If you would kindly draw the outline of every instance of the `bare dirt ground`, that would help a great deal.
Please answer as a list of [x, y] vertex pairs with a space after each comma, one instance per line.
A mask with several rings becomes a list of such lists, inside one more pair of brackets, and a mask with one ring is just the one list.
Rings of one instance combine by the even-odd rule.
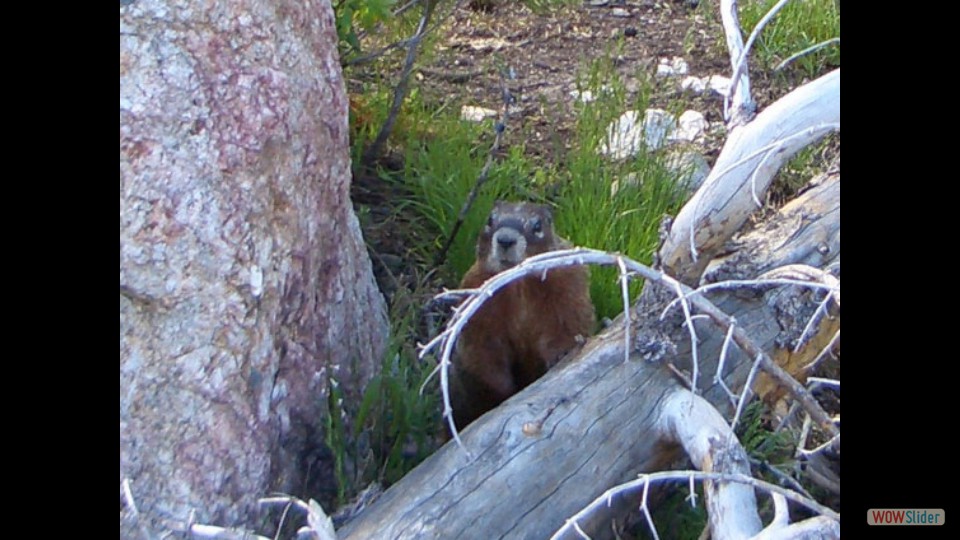
[[[501, 107], [499, 65], [513, 70], [516, 78], [509, 83], [520, 108], [509, 129], [525, 133], [528, 152], [548, 160], [554, 141], [570, 141], [572, 137], [574, 102], [571, 92], [577, 90], [577, 75], [583, 75], [592, 60], [611, 55], [616, 69], [624, 81], [631, 100], [641, 88], [637, 74], [653, 74], [660, 58], [682, 57], [689, 63], [691, 75], [727, 74], [730, 70], [722, 44], [719, 24], [684, 0], [627, 2], [612, 0], [602, 6], [576, 5], [539, 13], [522, 4], [503, 1], [493, 3], [488, 10], [458, 9], [443, 27], [444, 36], [431, 59], [421, 64], [420, 72], [424, 89], [441, 99], [452, 96], [465, 96], [469, 104], [497, 110]], [[690, 107], [700, 111], [713, 123], [721, 120], [722, 103], [718, 96], [690, 96]], [[679, 97], [679, 78], [659, 84], [652, 97], [652, 106], [664, 106]]]
[[[591, 0], [565, 7], [535, 10], [526, 4], [504, 0], [474, 0], [454, 9], [441, 3], [434, 15], [434, 45], [420, 50], [411, 84], [430, 102], [455, 108], [461, 104], [502, 110], [501, 71], [510, 70], [515, 77], [507, 83], [515, 100], [502, 145], [524, 144], [527, 156], [542, 163], [562, 166], [563, 152], [575, 141], [575, 98], [571, 95], [595, 59], [610, 58], [627, 91], [627, 103], [633, 102], [638, 92], [649, 91], [650, 107], [668, 108], [682, 102], [685, 108], [701, 112], [712, 125], [722, 126], [722, 97], [710, 91], [699, 95], [679, 90], [682, 77], [653, 78], [659, 60], [682, 57], [689, 66], [688, 75], [704, 78], [713, 75], [729, 76], [732, 72], [716, 4], [697, 6], [696, 0]], [[411, 285], [429, 269], [413, 267], [406, 259], [408, 241], [402, 232], [407, 229], [390, 207], [392, 202], [404, 198], [402, 188], [379, 181], [376, 174], [361, 174], [354, 180], [353, 201], [369, 208], [374, 226], [364, 231], [374, 250], [374, 265], [387, 296], [398, 286]], [[776, 77], [751, 65], [751, 92], [760, 110], [803, 81], [801, 76], [789, 71]], [[726, 136], [722, 128], [708, 139], [702, 153], [712, 166]], [[396, 157], [387, 156], [378, 165], [395, 170], [401, 169]], [[645, 89], [641, 80], [656, 81]]]

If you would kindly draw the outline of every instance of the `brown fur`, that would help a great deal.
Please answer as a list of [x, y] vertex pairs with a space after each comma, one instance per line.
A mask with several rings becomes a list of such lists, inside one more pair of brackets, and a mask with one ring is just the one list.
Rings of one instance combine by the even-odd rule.
[[[589, 271], [584, 265], [551, 270], [542, 281], [540, 276], [530, 276], [514, 282], [499, 291], [483, 305], [467, 324], [457, 342], [451, 384], [451, 397], [456, 426], [460, 429], [540, 377], [576, 345], [578, 336], [588, 337], [595, 326], [594, 310], [589, 294]], [[569, 242], [554, 234], [552, 214], [548, 207], [538, 204], [497, 202], [477, 242], [477, 260], [461, 281], [461, 288], [476, 288], [493, 275], [508, 268], [533, 255], [569, 247]]]

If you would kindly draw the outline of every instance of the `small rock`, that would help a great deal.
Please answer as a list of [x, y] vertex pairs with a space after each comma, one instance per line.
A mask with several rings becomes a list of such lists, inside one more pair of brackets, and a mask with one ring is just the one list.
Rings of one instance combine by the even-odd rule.
[[676, 121], [670, 114], [663, 110], [659, 109], [649, 109], [645, 111], [644, 126], [644, 138], [646, 143], [649, 148], [654, 149], [660, 148], [666, 140], [669, 133], [675, 130], [676, 126]]
[[614, 159], [625, 159], [638, 153], [642, 147], [656, 149], [662, 146], [667, 138], [667, 134], [675, 130], [676, 122], [667, 112], [659, 109], [648, 109], [644, 114], [643, 123], [638, 122], [640, 114], [636, 111], [628, 111], [622, 114], [615, 122], [608, 126], [606, 140], [599, 149], [600, 153]]
[[465, 105], [461, 109], [461, 119], [476, 122], [480, 122], [488, 118], [496, 117], [498, 113], [494, 110], [485, 108]]
[[689, 148], [678, 147], [670, 152], [665, 158], [665, 163], [668, 168], [679, 175], [679, 181], [682, 187], [690, 192], [697, 191], [709, 174], [711, 169], [703, 156], [696, 150]]
[[569, 93], [573, 99], [582, 103], [589, 103], [595, 101], [596, 99], [595, 95], [589, 90], [582, 91], [574, 90]]
[[730, 78], [718, 75], [713, 75], [708, 78], [707, 85], [709, 89], [718, 93], [718, 94], [725, 95], [729, 92], [731, 85], [731, 80]]
[[636, 28], [631, 26], [627, 26], [624, 30], [624, 33], [625, 37], [636, 37], [638, 33], [638, 32]]
[[689, 67], [685, 60], [680, 57], [673, 57], [672, 59], [662, 58], [659, 61], [657, 68], [657, 76], [659, 77], [676, 76], [685, 75], [689, 72]]
[[677, 121], [677, 126], [670, 134], [669, 139], [671, 142], [676, 141], [684, 141], [691, 142], [703, 135], [709, 126], [703, 114], [692, 110], [687, 110], [681, 115]]
[[601, 7], [606, 6], [609, 2], [609, 0], [592, 0], [589, 2], [589, 6], [594, 7]]
[[708, 83], [699, 77], [691, 76], [687, 76], [681, 83], [681, 90], [688, 91], [698, 95], [703, 93], [707, 88]]
[[623, 18], [627, 18], [631, 16], [630, 12], [625, 9], [621, 8], [613, 8], [611, 11], [611, 15], [614, 17]]
[[597, 94], [608, 94], [610, 93], [611, 89], [609, 85], [602, 85], [596, 95], [593, 91], [589, 90], [580, 91], [575, 89], [570, 91], [569, 95], [577, 101], [584, 103], [589, 103], [595, 101], [597, 98]]

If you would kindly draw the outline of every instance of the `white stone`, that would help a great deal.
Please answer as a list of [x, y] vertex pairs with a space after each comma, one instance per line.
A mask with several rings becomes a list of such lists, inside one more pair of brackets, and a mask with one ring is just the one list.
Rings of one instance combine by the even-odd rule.
[[648, 109], [644, 114], [643, 122], [639, 123], [639, 113], [635, 111], [628, 111], [624, 113], [613, 123], [607, 129], [606, 141], [600, 146], [600, 153], [614, 159], [625, 159], [638, 153], [642, 147], [654, 150], [662, 146], [666, 139], [668, 134], [675, 129], [676, 122], [666, 111], [659, 109]]
[[569, 93], [573, 99], [582, 103], [588, 103], [592, 102], [596, 100], [596, 98], [592, 92], [588, 90], [582, 91], [574, 90]]
[[710, 173], [710, 167], [703, 156], [699, 152], [689, 148], [678, 148], [666, 155], [665, 162], [666, 167], [678, 174], [678, 182], [687, 190], [692, 192], [698, 189]]
[[687, 76], [681, 83], [681, 90], [688, 91], [698, 94], [702, 94], [707, 88], [708, 83], [699, 77], [691, 76]]
[[620, 8], [614, 8], [611, 10], [611, 14], [613, 17], [626, 18], [630, 17], [630, 13], [626, 9]]
[[669, 135], [670, 142], [681, 141], [691, 142], [702, 136], [708, 128], [709, 124], [702, 113], [692, 110], [687, 110], [681, 115], [677, 121], [678, 125]]
[[603, 85], [596, 94], [593, 91], [589, 90], [580, 91], [575, 89], [570, 91], [569, 94], [573, 99], [582, 103], [589, 103], [595, 101], [598, 95], [606, 94], [610, 93], [611, 89], [609, 85]]
[[686, 61], [680, 57], [674, 57], [670, 59], [666, 58], [661, 58], [658, 64], [656, 73], [658, 77], [679, 76], [688, 74], [689, 67]]
[[461, 109], [461, 119], [469, 121], [478, 122], [482, 121], [488, 118], [497, 117], [497, 111], [480, 107], [470, 106], [465, 105]]
[[645, 113], [644, 124], [644, 140], [647, 146], [651, 149], [657, 149], [661, 147], [666, 140], [669, 133], [676, 129], [676, 120], [668, 113], [661, 109], [648, 109]]
[[708, 78], [707, 85], [709, 89], [725, 96], [728, 93], [731, 86], [731, 80], [730, 78], [718, 75], [713, 75]]

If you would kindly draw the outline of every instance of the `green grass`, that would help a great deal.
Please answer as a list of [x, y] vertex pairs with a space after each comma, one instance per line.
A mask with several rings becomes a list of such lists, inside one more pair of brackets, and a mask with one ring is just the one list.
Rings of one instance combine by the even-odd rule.
[[[474, 260], [475, 239], [496, 199], [547, 201], [554, 206], [558, 233], [581, 246], [620, 252], [642, 261], [648, 261], [657, 244], [657, 229], [662, 215], [676, 210], [679, 203], [673, 179], [653, 152], [619, 163], [597, 155], [608, 124], [626, 109], [644, 109], [647, 95], [629, 104], [623, 82], [614, 71], [611, 52], [603, 59], [585, 64], [580, 85], [599, 96], [597, 102], [580, 105], [573, 146], [556, 145], [551, 163], [541, 163], [526, 153], [522, 124], [515, 118], [504, 135], [504, 146], [448, 254], [447, 261], [440, 272], [448, 286], [455, 286]], [[434, 385], [422, 397], [418, 392], [433, 365], [417, 361], [412, 343], [418, 308], [429, 291], [401, 292], [393, 300], [392, 326], [393, 340], [381, 374], [370, 382], [358, 407], [354, 430], [348, 433], [339, 411], [337, 390], [332, 388], [327, 438], [336, 460], [341, 500], [374, 479], [390, 485], [434, 450], [436, 433], [441, 429], [438, 393]], [[417, 228], [414, 244], [409, 246], [412, 260], [430, 261], [450, 234], [458, 214], [488, 156], [495, 134], [494, 120], [476, 124], [459, 119], [461, 102], [453, 98], [440, 105], [414, 89], [405, 103], [388, 146], [403, 158], [403, 170], [396, 174], [380, 173], [388, 181], [402, 183], [412, 197], [392, 203], [395, 212], [414, 215]], [[353, 158], [358, 159], [385, 117], [392, 98], [390, 84], [368, 83], [353, 120]], [[593, 269], [591, 292], [600, 317], [613, 317], [622, 310], [620, 289], [613, 269]], [[611, 196], [612, 181], [634, 172], [639, 183], [625, 186]], [[360, 113], [367, 122], [357, 122]]]
[[[523, 120], [513, 117], [504, 136], [504, 146], [449, 252], [440, 273], [446, 286], [455, 286], [474, 260], [475, 239], [496, 199], [527, 200], [550, 203], [555, 210], [557, 232], [579, 246], [618, 252], [648, 264], [657, 246], [659, 225], [663, 215], [676, 213], [685, 198], [659, 152], [647, 151], [621, 162], [597, 155], [609, 124], [626, 110], [646, 110], [654, 83], [640, 73], [641, 95], [632, 101], [612, 61], [618, 52], [614, 44], [600, 59], [583, 63], [577, 86], [598, 96], [595, 102], [577, 105], [576, 125], [569, 140], [556, 137], [548, 163], [537, 160], [526, 151]], [[348, 430], [340, 419], [336, 390], [332, 390], [327, 437], [337, 459], [338, 478], [349, 487], [341, 488], [341, 498], [373, 479], [389, 484], [397, 480], [434, 449], [436, 433], [441, 429], [437, 389], [431, 386], [422, 397], [418, 390], [434, 365], [417, 361], [413, 347], [417, 310], [432, 291], [420, 290], [412, 292], [402, 290], [393, 298], [392, 341], [380, 375], [370, 382], [361, 401], [353, 430]], [[430, 261], [449, 236], [458, 214], [488, 156], [495, 132], [493, 119], [477, 124], [459, 119], [462, 99], [424, 96], [414, 81], [387, 147], [404, 161], [399, 173], [380, 173], [385, 179], [402, 184], [411, 198], [392, 202], [393, 211], [406, 217], [396, 223], [416, 223], [416, 234], [408, 234], [410, 260]], [[756, 52], [768, 66], [815, 42], [839, 35], [839, 16], [832, 1], [814, 0], [786, 10], [765, 32]], [[362, 92], [353, 94], [351, 111], [352, 155], [356, 164], [386, 117], [395, 81], [390, 77], [364, 79]], [[593, 268], [591, 293], [599, 318], [616, 316], [623, 309], [616, 269]], [[819, 53], [801, 62], [801, 69], [839, 61], [839, 47]], [[743, 5], [743, 25], [749, 30], [762, 15], [762, 1]], [[400, 37], [408, 37], [415, 13], [400, 21], [385, 21], [384, 28]], [[755, 448], [780, 448], [760, 431], [749, 431], [747, 438]], [[534, 11], [567, 4], [569, 0], [526, 0]], [[666, 109], [678, 115], [683, 103], [673, 102]], [[430, 58], [430, 41], [425, 42], [421, 58]], [[378, 72], [387, 63], [365, 68], [365, 73]], [[612, 195], [610, 186], [616, 181], [623, 186]], [[637, 281], [631, 289], [635, 295], [642, 285]], [[811, 18], [817, 31], [805, 28]], [[698, 534], [702, 522], [690, 530]], [[635, 183], [624, 182], [632, 175]]]
[[[818, 43], [840, 36], [840, 15], [836, 0], [808, 0], [789, 2], [762, 31], [754, 47], [754, 52], [761, 68], [771, 69], [783, 60], [798, 52]], [[813, 76], [829, 68], [840, 66], [840, 45], [836, 44], [794, 61], [794, 69], [798, 69], [807, 76]], [[759, 21], [777, 1], [775, 0], [749, 0], [740, 3], [740, 22], [746, 38]]]
[[[342, 393], [337, 385], [331, 384], [325, 430], [326, 442], [334, 457], [334, 471], [338, 484], [338, 503], [343, 504], [355, 493], [374, 481], [386, 486], [393, 484], [436, 449], [441, 407], [436, 384], [429, 385], [422, 395], [420, 391], [434, 367], [431, 361], [422, 362], [416, 358], [414, 330], [419, 307], [415, 300], [421, 293], [400, 290], [397, 294], [406, 296], [399, 300], [395, 294], [391, 315], [391, 339], [379, 373], [365, 387], [359, 404], [345, 410]], [[352, 429], [348, 429], [345, 416], [353, 414]]]

